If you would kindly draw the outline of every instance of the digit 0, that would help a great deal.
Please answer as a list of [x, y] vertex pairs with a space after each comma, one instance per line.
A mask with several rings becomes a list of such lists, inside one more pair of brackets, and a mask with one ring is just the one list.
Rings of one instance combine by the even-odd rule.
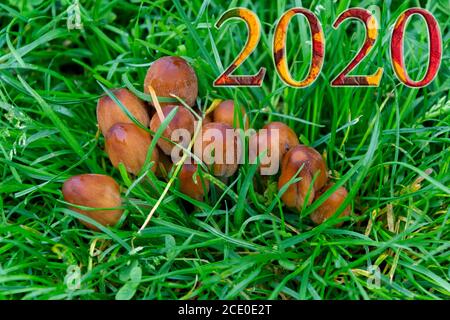
[[[324, 43], [324, 36], [320, 22], [312, 12], [306, 9], [300, 8], [294, 8], [285, 12], [277, 24], [275, 31], [273, 43], [273, 52], [276, 69], [281, 79], [288, 85], [294, 87], [306, 87], [312, 84], [317, 78], [323, 66], [325, 41]], [[305, 16], [309, 23], [312, 41], [312, 58], [310, 68], [308, 74], [304, 80], [298, 81], [293, 79], [289, 71], [286, 56], [286, 41], [288, 28], [290, 21], [295, 14], [301, 14]]]
[[[391, 56], [393, 68], [397, 78], [407, 86], [416, 88], [423, 87], [429, 84], [436, 76], [440, 66], [442, 55], [442, 51], [441, 36], [439, 26], [437, 22], [430, 12], [421, 8], [410, 8], [403, 12], [397, 19], [393, 30], [391, 42]], [[421, 15], [425, 20], [428, 31], [429, 53], [428, 69], [423, 79], [416, 81], [412, 80], [408, 75], [404, 63], [404, 49], [403, 51], [405, 29], [409, 19], [415, 14]]]
[[351, 8], [341, 13], [335, 21], [333, 25], [333, 28], [337, 29], [342, 22], [348, 19], [356, 19], [364, 23], [366, 31], [366, 37], [363, 45], [356, 56], [353, 59], [339, 75], [331, 82], [331, 86], [379, 86], [383, 72], [383, 68], [378, 68], [375, 74], [367, 76], [362, 75], [348, 76], [348, 73], [359, 65], [372, 49], [378, 35], [378, 23], [375, 17], [367, 10], [359, 8]]
[[227, 11], [220, 17], [215, 26], [216, 28], [220, 28], [224, 22], [230, 19], [240, 19], [245, 21], [248, 29], [248, 37], [245, 46], [237, 57], [233, 62], [214, 82], [214, 86], [261, 86], [265, 75], [266, 69], [262, 67], [256, 75], [248, 76], [233, 76], [231, 75], [247, 58], [255, 49], [260, 39], [261, 26], [258, 17], [251, 11], [245, 8], [234, 8]]

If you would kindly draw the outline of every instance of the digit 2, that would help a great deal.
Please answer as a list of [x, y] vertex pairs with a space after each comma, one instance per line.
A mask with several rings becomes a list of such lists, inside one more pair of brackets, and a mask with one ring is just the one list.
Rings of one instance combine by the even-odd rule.
[[333, 24], [333, 28], [337, 29], [341, 23], [347, 19], [356, 19], [363, 22], [366, 29], [366, 37], [363, 45], [356, 56], [354, 58], [338, 76], [331, 82], [331, 86], [379, 86], [380, 81], [383, 74], [383, 68], [378, 68], [375, 74], [368, 76], [361, 75], [347, 76], [349, 72], [358, 66], [364, 58], [372, 49], [378, 35], [378, 23], [375, 17], [367, 10], [360, 8], [350, 8], [340, 14]]
[[245, 21], [248, 31], [248, 37], [245, 46], [234, 61], [232, 63], [213, 83], [214, 86], [261, 86], [266, 72], [266, 68], [261, 68], [256, 75], [248, 76], [233, 76], [231, 75], [247, 58], [255, 49], [260, 39], [261, 26], [258, 17], [251, 11], [245, 8], [234, 8], [225, 12], [215, 24], [215, 28], [220, 28], [224, 22], [230, 19], [240, 19]]

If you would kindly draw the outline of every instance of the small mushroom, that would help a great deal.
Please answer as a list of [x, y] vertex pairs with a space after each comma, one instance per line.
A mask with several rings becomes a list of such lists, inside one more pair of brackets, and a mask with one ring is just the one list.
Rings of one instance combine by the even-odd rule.
[[[327, 180], [326, 165], [320, 154], [315, 150], [313, 148], [302, 145], [297, 145], [285, 154], [282, 161], [281, 172], [278, 183], [278, 188], [280, 189], [294, 177], [300, 168], [302, 168], [299, 174], [301, 180], [290, 185], [282, 196], [282, 201], [289, 207], [301, 210], [309, 190], [310, 192], [308, 200], [306, 204], [308, 205], [312, 203], [315, 193], [323, 187]], [[313, 186], [310, 185], [315, 178]]]
[[240, 107], [241, 113], [240, 115], [236, 110], [235, 112], [235, 104], [233, 100], [225, 100], [220, 103], [213, 111], [213, 118], [214, 122], [218, 122], [225, 123], [235, 128], [240, 128], [240, 119], [242, 117], [245, 129], [249, 127], [249, 121], [244, 107]]
[[180, 185], [179, 186], [181, 192], [187, 195], [196, 200], [201, 201], [203, 200], [204, 196], [209, 190], [209, 181], [201, 178], [197, 171], [198, 169], [197, 164], [184, 164], [181, 169], [179, 176]]
[[314, 186], [315, 191], [319, 191], [326, 184], [328, 180], [328, 176], [326, 164], [320, 153], [316, 150], [314, 148], [303, 145], [299, 145], [294, 148], [298, 158], [306, 157], [306, 167], [310, 170], [312, 177], [315, 177]]
[[238, 168], [238, 159], [240, 159], [240, 144], [234, 129], [226, 123], [211, 122], [203, 125], [201, 132], [194, 145], [194, 154], [207, 165], [212, 167], [212, 171], [215, 176], [222, 177], [229, 177], [233, 175]]
[[[105, 136], [108, 130], [116, 123], [133, 123], [133, 122], [114, 100], [107, 95], [102, 97], [98, 100], [96, 114], [97, 112], [97, 118], [98, 124], [103, 135]], [[112, 92], [115, 96], [143, 126], [148, 127], [149, 121], [149, 117], [144, 102], [137, 97], [127, 89], [123, 88], [121, 89], [113, 90]]]
[[274, 130], [278, 130], [279, 142], [280, 159], [293, 147], [299, 145], [299, 141], [297, 136], [293, 130], [285, 124], [281, 122], [271, 122], [262, 127], [270, 133]]
[[263, 175], [273, 175], [277, 173], [281, 160], [288, 150], [299, 144], [296, 134], [286, 125], [280, 122], [272, 122], [265, 126], [255, 134], [250, 137], [249, 142], [249, 158], [252, 164], [255, 162], [257, 157], [267, 150], [265, 156], [261, 158], [260, 173]]
[[[338, 209], [344, 201], [348, 194], [347, 190], [341, 186], [324, 201], [310, 216], [311, 220], [316, 224], [320, 224], [331, 217], [336, 213]], [[322, 189], [317, 193], [316, 198], [320, 197], [320, 196], [334, 185], [332, 182]], [[349, 204], [339, 216], [340, 217], [350, 216], [351, 208]], [[341, 226], [343, 222], [341, 222], [335, 225], [337, 226]]]
[[[70, 207], [71, 210], [75, 211], [91, 218], [105, 226], [114, 226], [121, 218], [123, 211], [122, 209], [118, 209], [121, 205], [121, 200], [119, 186], [111, 177], [99, 174], [82, 174], [71, 177], [64, 182], [62, 189], [64, 200], [74, 205], [95, 208], [101, 208], [101, 210], [84, 210], [74, 207]], [[98, 231], [97, 227], [80, 219], [80, 222], [89, 228]]]
[[[173, 141], [174, 143], [170, 142], [171, 141], [173, 131], [179, 129], [183, 129], [187, 130], [191, 139], [194, 132], [194, 128], [195, 120], [193, 114], [185, 108], [181, 106], [178, 106], [178, 110], [163, 132], [162, 137], [170, 140], [168, 141], [162, 138], [158, 139], [157, 144], [166, 155], [171, 155], [172, 150], [175, 145], [178, 141]], [[155, 113], [152, 118], [150, 122], [150, 129], [155, 132], [156, 132], [161, 125], [161, 121], [159, 113]], [[161, 108], [162, 114], [166, 117], [177, 106], [166, 106]]]
[[[165, 56], [153, 62], [147, 72], [144, 83], [144, 92], [149, 93], [148, 87], [151, 86], [155, 91], [158, 97], [174, 98], [170, 94], [174, 94], [184, 101], [188, 106], [193, 106], [198, 94], [198, 81], [194, 70], [185, 60], [179, 57], [169, 56]], [[177, 102], [165, 103], [160, 102], [161, 106], [178, 104]]]
[[273, 150], [272, 146], [278, 146], [278, 141], [271, 141], [273, 140], [270, 132], [266, 131], [260, 131], [250, 136], [249, 141], [249, 158], [250, 164], [255, 164], [260, 155], [260, 166], [259, 168], [261, 175], [275, 175], [278, 171], [281, 157], [280, 156], [280, 152]]
[[[145, 163], [148, 150], [152, 140], [149, 133], [133, 124], [127, 123], [117, 123], [109, 129], [105, 137], [105, 148], [114, 167], [118, 167], [119, 163], [123, 163], [129, 173], [137, 175]], [[158, 150], [154, 147], [150, 160], [155, 162], [151, 169], [155, 173], [159, 158]]]

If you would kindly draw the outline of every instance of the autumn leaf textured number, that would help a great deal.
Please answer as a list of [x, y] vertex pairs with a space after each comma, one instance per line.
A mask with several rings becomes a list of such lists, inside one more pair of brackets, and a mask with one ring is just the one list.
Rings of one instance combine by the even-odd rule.
[[214, 82], [214, 86], [261, 86], [265, 75], [266, 69], [262, 67], [256, 75], [248, 76], [233, 76], [231, 75], [248, 57], [255, 49], [259, 41], [261, 29], [260, 22], [257, 16], [251, 11], [245, 8], [234, 8], [225, 12], [216, 23], [215, 27], [220, 28], [224, 22], [230, 19], [237, 19], [244, 20], [248, 29], [248, 37], [245, 46], [238, 56], [233, 62]]
[[[325, 40], [321, 24], [312, 11], [302, 8], [292, 8], [284, 13], [276, 26], [273, 41], [273, 57], [277, 73], [284, 83], [292, 87], [304, 88], [310, 85], [318, 78], [324, 62], [325, 46]], [[394, 71], [401, 82], [410, 87], [423, 87], [429, 84], [435, 77], [439, 69], [442, 57], [442, 40], [439, 25], [431, 13], [424, 9], [418, 8], [412, 8], [403, 12], [396, 21], [391, 38], [391, 58]], [[362, 22], [365, 28], [365, 39], [363, 44], [356, 55], [331, 83], [333, 87], [345, 86], [370, 87], [378, 87], [385, 70], [380, 66], [373, 75], [349, 75], [364, 59], [372, 51], [378, 36], [379, 25], [376, 18], [368, 10], [361, 8], [350, 8], [340, 14], [332, 25], [335, 30], [347, 19], [354, 19]], [[227, 20], [234, 19], [244, 20], [248, 30], [248, 37], [245, 46], [233, 62], [214, 82], [214, 86], [261, 86], [266, 72], [266, 68], [260, 68], [257, 74], [237, 76], [230, 75], [252, 54], [258, 44], [260, 37], [261, 27], [258, 17], [250, 10], [243, 8], [234, 8], [227, 11], [220, 17], [215, 26], [219, 29]], [[404, 55], [403, 42], [408, 19], [415, 14], [422, 16], [427, 24], [429, 47], [429, 61], [427, 71], [423, 79], [416, 81], [409, 78], [404, 62]], [[309, 71], [304, 80], [295, 80], [289, 70], [286, 51], [286, 45], [288, 29], [291, 20], [296, 14], [301, 14], [307, 19], [312, 39], [312, 56]]]
[[383, 68], [379, 67], [375, 74], [368, 76], [358, 75], [352, 76], [348, 76], [349, 73], [361, 63], [364, 58], [372, 49], [378, 35], [378, 23], [375, 17], [367, 10], [359, 8], [352, 8], [341, 13], [333, 24], [333, 28], [337, 29], [342, 22], [348, 19], [356, 19], [364, 23], [366, 30], [366, 38], [363, 45], [356, 56], [353, 59], [346, 67], [331, 83], [332, 86], [378, 86], [380, 82], [383, 72]]
[[[442, 51], [441, 36], [439, 26], [437, 22], [430, 12], [424, 9], [418, 8], [412, 8], [406, 10], [400, 15], [395, 24], [392, 35], [391, 44], [391, 58], [394, 70], [399, 80], [408, 86], [417, 88], [426, 86], [435, 78], [440, 66], [442, 55]], [[427, 25], [429, 46], [429, 57], [428, 68], [426, 73], [422, 80], [416, 81], [409, 78], [404, 63], [404, 52], [403, 48], [404, 44], [404, 36], [407, 23], [410, 17], [415, 14], [421, 15], [424, 18]]]
[[[279, 21], [275, 30], [273, 45], [274, 60], [277, 72], [282, 80], [288, 85], [294, 87], [306, 87], [312, 84], [317, 78], [320, 73], [323, 64], [325, 43], [324, 42], [324, 37], [321, 25], [318, 19], [311, 11], [301, 8], [294, 8], [285, 12]], [[305, 16], [309, 24], [312, 38], [312, 59], [310, 68], [308, 74], [304, 80], [298, 81], [293, 79], [290, 73], [286, 57], [286, 41], [288, 28], [290, 21], [295, 14], [301, 14]]]

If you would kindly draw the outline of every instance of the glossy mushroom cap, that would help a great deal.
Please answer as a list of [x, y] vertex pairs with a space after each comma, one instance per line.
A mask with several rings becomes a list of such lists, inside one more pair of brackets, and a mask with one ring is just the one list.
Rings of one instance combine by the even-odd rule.
[[[108, 130], [116, 123], [133, 123], [131, 119], [124, 113], [118, 104], [107, 95], [99, 98], [97, 105], [97, 118], [98, 124], [103, 135], [105, 136]], [[149, 117], [144, 102], [137, 97], [127, 89], [122, 88], [115, 90], [112, 92], [116, 97], [143, 126], [148, 127], [149, 121]]]
[[265, 126], [255, 134], [250, 137], [249, 142], [249, 158], [251, 163], [255, 163], [258, 156], [263, 154], [263, 152], [267, 149], [265, 156], [261, 156], [260, 161], [261, 161], [260, 172], [263, 175], [273, 175], [278, 173], [278, 169], [284, 154], [293, 147], [299, 144], [296, 134], [286, 125], [280, 122], [272, 122]]
[[[121, 200], [119, 186], [111, 177], [105, 175], [95, 174], [81, 174], [70, 178], [64, 182], [62, 189], [64, 200], [72, 204], [86, 207], [107, 209], [108, 208], [119, 208], [121, 205]], [[119, 209], [105, 210], [82, 210], [71, 206], [70, 209], [87, 216], [105, 226], [114, 226], [121, 218], [123, 210]], [[79, 221], [89, 228], [98, 231], [98, 228], [93, 225], [82, 220]]]
[[262, 128], [267, 130], [270, 135], [273, 130], [278, 130], [279, 142], [280, 160], [292, 147], [299, 145], [299, 141], [297, 136], [293, 130], [285, 124], [281, 122], [272, 122], [267, 124]]
[[[348, 194], [347, 190], [341, 186], [324, 201], [321, 206], [314, 211], [310, 216], [311, 220], [316, 224], [320, 224], [334, 215], [338, 209], [344, 201]], [[315, 198], [321, 197], [320, 196], [334, 185], [332, 182], [319, 191]], [[349, 204], [339, 216], [340, 217], [350, 216], [351, 208]], [[344, 222], [340, 222], [335, 226], [340, 226]]]
[[[148, 94], [148, 85], [152, 86], [157, 96], [162, 97], [173, 98], [170, 94], [174, 94], [184, 101], [188, 106], [193, 106], [198, 94], [198, 81], [194, 70], [185, 60], [179, 57], [169, 56], [165, 56], [152, 63], [147, 72], [144, 83], [144, 92]], [[161, 105], [176, 104], [178, 102], [172, 102], [170, 103], [160, 103]]]
[[[193, 114], [185, 108], [181, 106], [178, 106], [178, 110], [164, 131], [162, 136], [170, 140], [170, 141], [161, 138], [157, 140], [157, 144], [166, 155], [171, 155], [172, 150], [176, 144], [170, 142], [173, 131], [177, 129], [183, 129], [187, 130], [192, 138], [194, 131], [195, 120]], [[152, 118], [150, 122], [150, 128], [154, 133], [158, 130], [161, 125], [161, 121], [158, 113], [155, 113]], [[166, 118], [169, 114], [176, 106], [166, 106], [162, 108], [162, 112]], [[175, 141], [173, 142], [177, 143], [180, 141]]]
[[316, 150], [314, 148], [303, 145], [299, 145], [294, 147], [295, 151], [294, 151], [299, 159], [304, 158], [306, 159], [306, 166], [311, 173], [311, 177], [315, 177], [314, 186], [315, 191], [319, 191], [326, 184], [328, 180], [328, 176], [326, 164], [320, 153]]
[[197, 171], [198, 169], [197, 164], [184, 164], [181, 169], [179, 176], [180, 185], [179, 186], [181, 192], [199, 201], [203, 201], [204, 196], [209, 190], [209, 181], [201, 178]]
[[[301, 210], [305, 203], [305, 199], [310, 191], [306, 205], [311, 204], [315, 194], [314, 187], [310, 188], [312, 180], [310, 171], [304, 165], [303, 168], [296, 177], [301, 178], [301, 180], [295, 183], [291, 184], [283, 194], [281, 198], [284, 203], [289, 207]], [[281, 174], [278, 181], [278, 188], [281, 189], [285, 185], [293, 178], [304, 163], [297, 162], [291, 156], [290, 158], [289, 151], [283, 159], [282, 164]]]
[[240, 118], [242, 118], [244, 123], [245, 129], [249, 127], [249, 121], [244, 107], [240, 108], [241, 112], [240, 116], [236, 110], [235, 112], [235, 104], [233, 100], [225, 100], [220, 103], [213, 112], [213, 118], [214, 122], [218, 122], [225, 123], [232, 127], [236, 128], [240, 128]]
[[[133, 124], [125, 123], [117, 123], [108, 131], [105, 137], [105, 147], [113, 166], [117, 168], [119, 163], [123, 163], [129, 173], [137, 175], [145, 163], [148, 150], [152, 140], [149, 133]], [[158, 163], [159, 157], [158, 151], [155, 147], [151, 156], [151, 161], [155, 162], [151, 169], [154, 172]]]
[[228, 177], [233, 175], [237, 171], [240, 154], [240, 144], [234, 129], [226, 123], [211, 122], [203, 125], [201, 132], [194, 145], [194, 152], [197, 157], [203, 161], [206, 165], [211, 167], [214, 175], [221, 177]]
[[280, 164], [282, 159], [280, 155], [279, 149], [277, 149], [278, 145], [278, 141], [272, 139], [272, 135], [269, 131], [261, 130], [249, 137], [249, 164], [256, 164], [258, 156], [260, 163], [259, 169], [261, 175], [274, 175], [278, 173]]
[[[302, 168], [299, 174], [301, 181], [289, 185], [281, 200], [289, 207], [301, 210], [309, 189], [310, 193], [306, 204], [311, 204], [317, 191], [324, 186], [327, 180], [327, 175], [325, 162], [317, 151], [312, 148], [303, 145], [299, 145], [294, 147], [286, 153], [282, 160], [281, 173], [278, 183], [278, 188], [280, 189], [290, 181], [296, 174], [299, 169]], [[314, 186], [311, 186], [314, 176], [315, 178]]]

